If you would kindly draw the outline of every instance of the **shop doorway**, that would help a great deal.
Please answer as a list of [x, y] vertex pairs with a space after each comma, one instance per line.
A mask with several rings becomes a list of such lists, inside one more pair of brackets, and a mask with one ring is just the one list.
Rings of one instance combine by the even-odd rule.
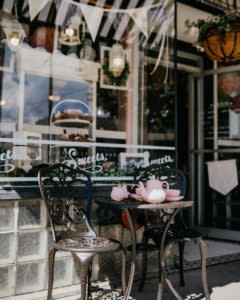
[[238, 100], [240, 93], [240, 70], [239, 66], [223, 66], [215, 64], [212, 67], [202, 73], [195, 76], [190, 75], [189, 86], [190, 95], [189, 100], [189, 169], [191, 181], [191, 194], [195, 202], [195, 206], [192, 216], [192, 222], [199, 227], [201, 231], [210, 237], [234, 240], [240, 240], [240, 187], [238, 185], [225, 195], [209, 187], [207, 167], [207, 162], [211, 161], [228, 160], [236, 159], [237, 173], [239, 173], [240, 151], [240, 112]]

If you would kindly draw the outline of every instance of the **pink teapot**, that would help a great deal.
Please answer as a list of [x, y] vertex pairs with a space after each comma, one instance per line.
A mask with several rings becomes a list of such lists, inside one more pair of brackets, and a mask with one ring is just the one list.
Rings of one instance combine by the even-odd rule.
[[167, 181], [161, 181], [155, 178], [155, 176], [154, 176], [149, 180], [147, 181], [146, 186], [146, 188], [142, 182], [139, 182], [139, 192], [144, 200], [144, 201], [152, 203], [160, 203], [164, 201], [166, 197], [166, 194], [169, 189], [169, 185]]
[[128, 190], [127, 189], [126, 185], [119, 185], [114, 187], [113, 186], [111, 194], [111, 198], [116, 201], [121, 201], [127, 198], [128, 198], [129, 194]]

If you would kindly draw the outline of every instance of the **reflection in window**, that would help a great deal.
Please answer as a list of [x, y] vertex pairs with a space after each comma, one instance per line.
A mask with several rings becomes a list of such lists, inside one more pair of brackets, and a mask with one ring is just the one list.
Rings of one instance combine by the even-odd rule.
[[[31, 124], [40, 124], [49, 125], [49, 117], [52, 109], [58, 102], [55, 100], [74, 99], [79, 99], [87, 104], [88, 103], [89, 85], [87, 82], [79, 82], [63, 80], [62, 79], [50, 78], [28, 74], [26, 74], [25, 79], [25, 93], [24, 116], [24, 123]], [[67, 103], [61, 106], [61, 110], [70, 109], [74, 109], [74, 107], [70, 107]], [[49, 96], [55, 97], [54, 101], [49, 100]]]
[[153, 143], [153, 144], [157, 143], [161, 140], [167, 142], [174, 142], [174, 107], [175, 87], [172, 80], [172, 70], [170, 69], [168, 70], [169, 74], [169, 78], [167, 82], [165, 82], [166, 73], [166, 69], [160, 66], [152, 75], [151, 73], [153, 69], [153, 65], [146, 65], [144, 69], [144, 102], [142, 108], [142, 115], [141, 126], [144, 134], [143, 135], [144, 144]]
[[218, 137], [221, 139], [240, 139], [240, 72], [232, 72], [230, 73], [226, 73], [219, 75], [218, 80], [218, 117], [219, 121], [218, 128]]
[[127, 92], [108, 89], [98, 89], [97, 100], [97, 129], [108, 130], [117, 130], [122, 131], [126, 130], [126, 112]]
[[18, 88], [19, 80], [17, 75], [16, 72], [0, 72], [0, 86], [1, 90], [0, 107], [0, 118], [1, 122], [16, 122], [17, 112], [17, 105], [16, 105], [18, 98]]

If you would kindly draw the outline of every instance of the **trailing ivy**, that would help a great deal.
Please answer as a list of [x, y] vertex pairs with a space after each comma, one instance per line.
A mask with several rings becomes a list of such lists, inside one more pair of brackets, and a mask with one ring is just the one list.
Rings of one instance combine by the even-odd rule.
[[126, 61], [125, 67], [122, 72], [120, 76], [119, 77], [115, 77], [111, 71], [110, 71], [109, 67], [109, 63], [106, 63], [102, 65], [102, 70], [103, 68], [104, 73], [109, 79], [111, 84], [121, 86], [119, 85], [124, 85], [128, 78], [130, 72], [129, 67], [129, 65]]

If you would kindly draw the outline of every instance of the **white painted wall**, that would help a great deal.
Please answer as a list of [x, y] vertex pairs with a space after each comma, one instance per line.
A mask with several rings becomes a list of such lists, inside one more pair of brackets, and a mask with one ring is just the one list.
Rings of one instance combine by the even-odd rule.
[[177, 3], [177, 38], [180, 40], [191, 43], [193, 42], [192, 38], [187, 34], [183, 33], [188, 29], [185, 26], [185, 22], [188, 18], [191, 22], [192, 21], [199, 19], [205, 19], [209, 16], [211, 16], [211, 14], [207, 13], [197, 9], [181, 3]]

